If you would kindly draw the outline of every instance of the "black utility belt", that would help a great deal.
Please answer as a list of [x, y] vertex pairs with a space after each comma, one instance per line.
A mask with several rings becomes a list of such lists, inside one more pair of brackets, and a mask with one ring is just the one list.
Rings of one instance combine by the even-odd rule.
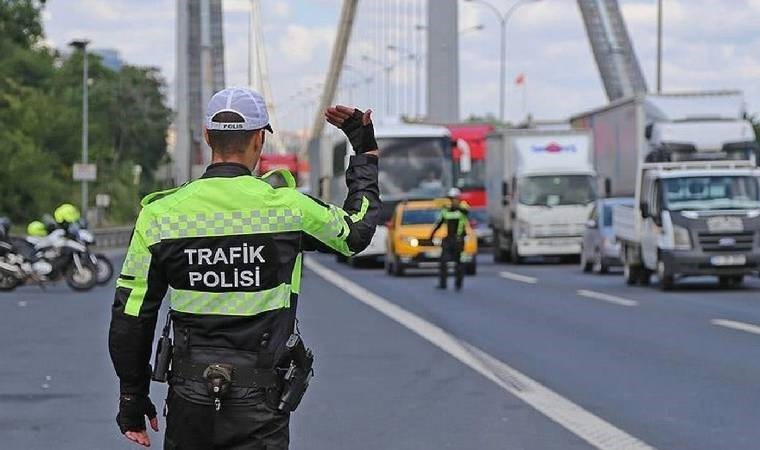
[[231, 387], [254, 388], [260, 388], [265, 389], [281, 386], [283, 378], [283, 372], [276, 369], [265, 369], [242, 366], [230, 365], [222, 363], [204, 363], [194, 362], [187, 359], [183, 359], [173, 358], [171, 366], [171, 378], [178, 378], [205, 383], [207, 383], [212, 375], [218, 374], [227, 379]]

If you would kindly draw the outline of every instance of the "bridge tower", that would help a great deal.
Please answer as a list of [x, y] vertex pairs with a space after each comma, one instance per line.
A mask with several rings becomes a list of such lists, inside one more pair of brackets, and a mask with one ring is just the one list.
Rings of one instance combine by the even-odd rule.
[[607, 96], [610, 101], [647, 91], [646, 82], [638, 61], [617, 0], [578, 0], [578, 5], [583, 17], [587, 34]]
[[177, 0], [176, 57], [176, 99], [175, 140], [173, 176], [175, 183], [179, 184], [198, 176], [210, 161], [210, 151], [204, 141], [202, 133], [206, 102], [214, 92], [221, 89], [225, 86], [222, 0]]

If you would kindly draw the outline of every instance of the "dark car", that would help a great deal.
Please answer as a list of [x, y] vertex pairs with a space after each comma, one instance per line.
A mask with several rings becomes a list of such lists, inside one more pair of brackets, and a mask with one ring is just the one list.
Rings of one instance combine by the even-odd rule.
[[613, 229], [613, 210], [617, 205], [632, 206], [634, 202], [633, 198], [621, 198], [606, 198], [597, 200], [589, 216], [583, 236], [581, 252], [581, 267], [584, 272], [607, 273], [610, 267], [623, 265], [620, 259], [620, 245], [617, 241]]

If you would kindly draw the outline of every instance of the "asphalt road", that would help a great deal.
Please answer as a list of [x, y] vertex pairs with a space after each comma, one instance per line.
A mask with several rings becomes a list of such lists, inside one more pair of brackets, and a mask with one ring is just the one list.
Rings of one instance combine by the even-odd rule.
[[[538, 263], [520, 266], [490, 264], [490, 258], [481, 258], [478, 276], [468, 278], [463, 292], [434, 290], [434, 277], [422, 273], [399, 279], [390, 278], [379, 268], [354, 269], [337, 264], [328, 256], [312, 256], [314, 270], [306, 270], [299, 308], [302, 332], [317, 354], [316, 378], [292, 423], [292, 449], [588, 449], [597, 435], [596, 448], [719, 449], [756, 449], [760, 440], [760, 391], [757, 384], [760, 362], [760, 279], [749, 280], [743, 289], [720, 290], [709, 280], [691, 280], [672, 292], [625, 286], [620, 275], [584, 275], [575, 266]], [[0, 449], [127, 449], [114, 423], [117, 387], [107, 354], [106, 335], [113, 287], [102, 287], [81, 295], [61, 284], [45, 290], [27, 286], [0, 298]], [[632, 444], [606, 437], [610, 429], [634, 440]], [[153, 399], [160, 408], [164, 390], [154, 383]], [[161, 449], [159, 435], [153, 445]]]

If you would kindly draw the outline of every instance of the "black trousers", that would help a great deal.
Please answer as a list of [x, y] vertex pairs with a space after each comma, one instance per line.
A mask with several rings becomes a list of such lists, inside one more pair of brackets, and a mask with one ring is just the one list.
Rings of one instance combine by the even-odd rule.
[[204, 405], [191, 402], [172, 392], [166, 405], [168, 410], [164, 449], [169, 450], [287, 450], [289, 445], [289, 414], [283, 414], [271, 408], [263, 398], [261, 402], [247, 405], [223, 405], [218, 413], [212, 405]]
[[461, 261], [461, 254], [463, 250], [463, 243], [456, 241], [452, 243], [444, 241], [441, 256], [439, 262], [439, 287], [443, 288], [447, 288], [448, 268], [448, 262], [454, 262], [455, 268], [455, 289], [462, 289], [464, 275], [463, 268]]

